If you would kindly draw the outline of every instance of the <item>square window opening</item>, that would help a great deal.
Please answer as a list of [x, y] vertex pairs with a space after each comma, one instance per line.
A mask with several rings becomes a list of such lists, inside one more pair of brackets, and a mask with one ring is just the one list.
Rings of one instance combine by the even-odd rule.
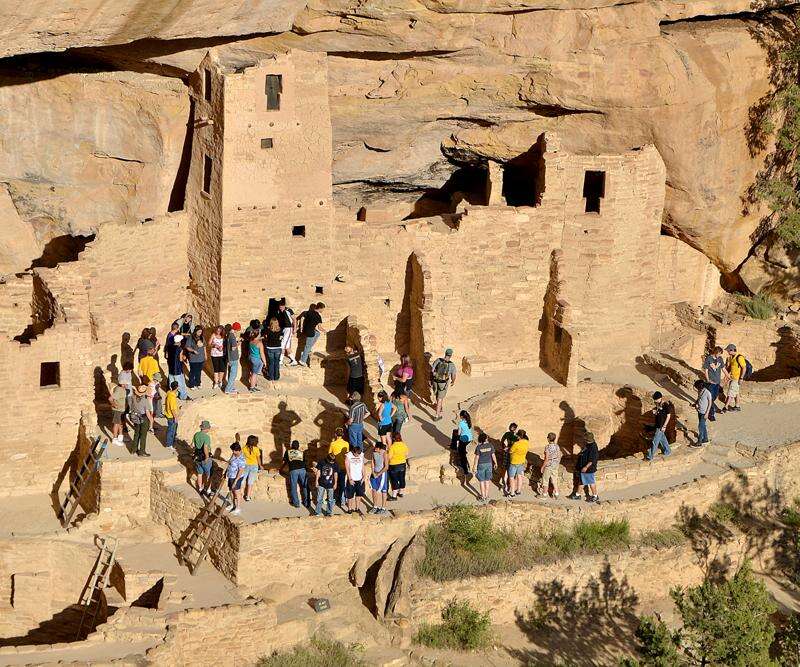
[[305, 237], [306, 233], [306, 229], [304, 225], [298, 226], [292, 226], [292, 236], [297, 237]]
[[282, 90], [282, 75], [268, 74], [266, 77], [265, 84], [266, 106], [267, 110], [279, 110], [280, 106]]
[[324, 289], [322, 285], [315, 285], [315, 293], [318, 294], [324, 294]]
[[60, 386], [60, 362], [42, 362], [40, 366], [40, 387], [45, 387]]
[[204, 97], [205, 100], [210, 102], [212, 99], [212, 82], [211, 71], [205, 68], [204, 73], [203, 83]]
[[262, 149], [268, 149], [273, 148], [273, 139], [271, 138], [262, 138], [260, 141], [260, 145]]
[[585, 200], [585, 213], [600, 213], [601, 201], [605, 196], [606, 178], [606, 173], [603, 171], [597, 171], [587, 170], [585, 173], [583, 187], [583, 197]]
[[207, 194], [211, 194], [211, 184], [213, 164], [213, 160], [210, 156], [206, 155], [204, 156], [203, 177], [203, 191]]

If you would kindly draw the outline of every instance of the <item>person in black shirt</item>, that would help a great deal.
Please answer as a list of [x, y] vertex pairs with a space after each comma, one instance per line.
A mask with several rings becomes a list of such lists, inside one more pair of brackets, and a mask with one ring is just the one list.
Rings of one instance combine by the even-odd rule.
[[[317, 490], [316, 515], [332, 516], [340, 469], [333, 454], [329, 453], [325, 458], [316, 464], [314, 472], [316, 478]], [[327, 502], [327, 511], [323, 511], [323, 502]]]
[[[284, 454], [283, 462], [288, 471], [290, 488], [291, 504], [295, 507], [300, 507], [300, 499], [304, 506], [309, 506], [308, 491], [308, 483], [306, 467], [306, 458], [304, 452], [300, 450], [300, 443], [296, 440], [292, 440], [290, 447]], [[300, 490], [300, 497], [298, 497], [298, 486]]]
[[592, 433], [587, 431], [584, 438], [582, 448], [577, 458], [575, 469], [573, 476], [573, 491], [567, 498], [574, 500], [580, 500], [579, 489], [583, 486], [588, 488], [589, 493], [586, 499], [589, 502], [599, 502], [599, 497], [597, 494], [595, 475], [599, 456], [599, 450]]
[[305, 344], [300, 359], [300, 364], [310, 367], [310, 356], [313, 348], [320, 336], [325, 331], [322, 325], [322, 318], [320, 313], [325, 307], [324, 303], [320, 302], [316, 304], [311, 304], [308, 310], [301, 313], [298, 319], [298, 326], [305, 338]]
[[364, 394], [364, 366], [362, 354], [349, 345], [344, 348], [349, 369], [349, 373], [347, 385], [348, 396], [352, 396], [355, 391], [362, 395]]
[[671, 420], [675, 418], [669, 402], [663, 401], [663, 397], [661, 392], [656, 391], [652, 396], [655, 404], [653, 410], [655, 418], [655, 429], [648, 455], [646, 457], [649, 462], [653, 460], [659, 448], [663, 449], [665, 457], [671, 455], [671, 450], [666, 432]]

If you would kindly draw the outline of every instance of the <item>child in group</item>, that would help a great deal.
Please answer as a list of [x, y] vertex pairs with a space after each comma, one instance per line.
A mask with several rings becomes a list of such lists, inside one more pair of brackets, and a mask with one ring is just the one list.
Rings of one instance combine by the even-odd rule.
[[232, 454], [228, 462], [226, 473], [228, 487], [231, 493], [233, 502], [230, 514], [237, 515], [241, 514], [242, 492], [242, 486], [245, 475], [246, 462], [241, 450], [241, 446], [238, 442], [234, 442], [231, 446]]

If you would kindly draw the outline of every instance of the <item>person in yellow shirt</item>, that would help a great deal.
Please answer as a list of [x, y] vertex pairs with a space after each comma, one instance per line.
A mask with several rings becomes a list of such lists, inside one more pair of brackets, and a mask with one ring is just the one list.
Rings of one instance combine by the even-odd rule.
[[529, 449], [529, 441], [526, 432], [520, 429], [517, 433], [519, 439], [511, 445], [510, 452], [510, 458], [508, 474], [509, 478], [509, 497], [517, 496], [521, 495], [523, 485], [524, 475], [527, 463], [527, 456]]
[[149, 378], [153, 378], [155, 374], [160, 372], [158, 363], [154, 356], [150, 353], [147, 354], [140, 359], [138, 370], [138, 374], [140, 378], [146, 377]]
[[[245, 462], [245, 467], [244, 472], [245, 480], [244, 501], [250, 501], [252, 497], [251, 492], [257, 478], [259, 470], [264, 469], [263, 455], [262, 451], [258, 445], [259, 441], [258, 437], [254, 435], [249, 435], [242, 450]], [[240, 441], [238, 432], [236, 435], [236, 442]]]
[[167, 428], [166, 433], [165, 446], [173, 449], [177, 432], [180, 409], [177, 397], [178, 383], [174, 380], [165, 396], [163, 412], [167, 420]]
[[345, 504], [346, 471], [345, 464], [345, 457], [349, 450], [348, 442], [344, 438], [344, 428], [336, 428], [334, 435], [335, 439], [330, 443], [328, 453], [334, 456], [338, 469], [336, 489], [337, 500], [343, 508]]
[[733, 344], [728, 344], [725, 349], [728, 355], [725, 367], [726, 373], [729, 379], [729, 383], [726, 392], [726, 401], [725, 406], [722, 412], [736, 411], [740, 411], [739, 400], [740, 385], [746, 366], [746, 360], [744, 356], [737, 352], [737, 347]]
[[388, 459], [388, 474], [391, 487], [391, 491], [388, 496], [388, 500], [396, 500], [404, 496], [404, 490], [406, 486], [406, 474], [407, 470], [410, 466], [408, 446], [402, 441], [400, 433], [392, 433], [392, 442], [389, 447], [387, 455]]

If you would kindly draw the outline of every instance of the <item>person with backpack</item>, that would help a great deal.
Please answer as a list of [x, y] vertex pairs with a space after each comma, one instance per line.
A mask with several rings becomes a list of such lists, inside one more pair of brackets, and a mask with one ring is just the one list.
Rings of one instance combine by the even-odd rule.
[[738, 353], [735, 344], [729, 344], [725, 349], [728, 354], [726, 365], [727, 374], [730, 379], [726, 392], [726, 401], [725, 406], [722, 412], [733, 411], [740, 411], [739, 400], [740, 387], [743, 380], [747, 380], [752, 374], [753, 370], [752, 366], [743, 354]]
[[432, 390], [436, 404], [436, 414], [433, 421], [438, 421], [442, 419], [443, 404], [446, 395], [449, 388], [454, 385], [456, 377], [456, 367], [452, 360], [453, 352], [452, 348], [447, 348], [443, 357], [439, 357], [432, 365], [431, 370], [431, 384]]
[[708, 388], [712, 396], [712, 404], [709, 416], [709, 421], [715, 421], [716, 407], [716, 400], [721, 390], [723, 375], [726, 374], [725, 361], [723, 354], [723, 349], [719, 346], [715, 346], [712, 351], [705, 359], [703, 365], [703, 370]]
[[406, 414], [410, 416], [410, 409], [409, 396], [411, 393], [413, 384], [414, 370], [409, 355], [403, 354], [400, 358], [400, 364], [394, 374], [394, 389], [403, 404]]
[[212, 468], [213, 462], [211, 450], [211, 437], [209, 433], [211, 426], [209, 421], [203, 420], [200, 425], [200, 430], [194, 434], [192, 441], [197, 481], [196, 488], [201, 496], [209, 497], [212, 475]]
[[148, 395], [148, 385], [141, 384], [135, 388], [131, 401], [130, 410], [128, 418], [133, 428], [133, 450], [139, 457], [150, 457], [150, 454], [146, 451], [147, 439], [148, 434], [153, 422], [152, 402]]

